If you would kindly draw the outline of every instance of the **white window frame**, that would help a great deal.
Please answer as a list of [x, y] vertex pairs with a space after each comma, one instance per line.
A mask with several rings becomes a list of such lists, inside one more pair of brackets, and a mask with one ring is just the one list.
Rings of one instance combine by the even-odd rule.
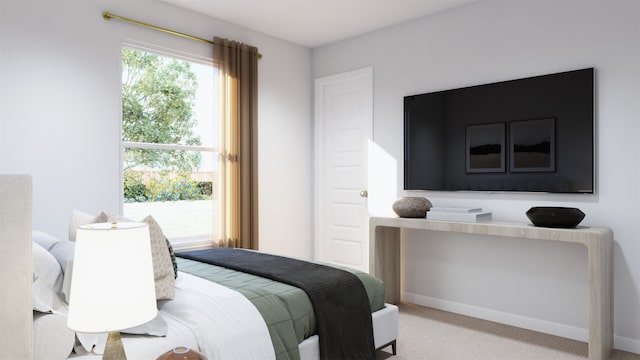
[[[122, 194], [119, 205], [119, 213], [124, 214], [124, 154], [126, 148], [132, 148], [158, 150], [176, 150], [206, 152], [212, 153], [214, 156], [220, 153], [219, 148], [215, 147], [183, 145], [179, 144], [163, 144], [139, 142], [122, 141], [122, 119], [121, 117], [119, 122], [120, 154], [120, 194]], [[201, 56], [132, 40], [124, 40], [121, 45], [121, 49], [128, 48], [140, 51], [152, 53], [162, 56], [174, 58], [184, 61], [215, 67], [214, 58]], [[212, 247], [214, 233], [212, 228], [212, 233], [207, 235], [197, 236], [186, 236], [169, 239], [175, 251], [180, 251]]]

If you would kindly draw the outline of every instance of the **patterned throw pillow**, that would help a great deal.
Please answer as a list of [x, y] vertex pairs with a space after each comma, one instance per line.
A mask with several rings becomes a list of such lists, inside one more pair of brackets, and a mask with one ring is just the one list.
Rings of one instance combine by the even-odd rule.
[[177, 278], [178, 274], [178, 266], [175, 253], [169, 240], [165, 237], [166, 243], [171, 259], [173, 267], [174, 273], [174, 278]]
[[163, 299], [173, 299], [175, 294], [175, 275], [174, 268], [170, 253], [167, 245], [166, 238], [156, 220], [151, 216], [147, 216], [142, 222], [147, 223], [149, 227], [151, 241], [151, 245], [156, 291], [156, 297], [158, 300]]

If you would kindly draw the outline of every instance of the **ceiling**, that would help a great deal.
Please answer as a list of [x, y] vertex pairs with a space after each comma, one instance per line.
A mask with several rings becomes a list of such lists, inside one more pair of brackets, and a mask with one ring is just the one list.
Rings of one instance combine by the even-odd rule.
[[478, 0], [163, 0], [168, 3], [191, 10], [310, 48], [318, 47], [397, 24]]

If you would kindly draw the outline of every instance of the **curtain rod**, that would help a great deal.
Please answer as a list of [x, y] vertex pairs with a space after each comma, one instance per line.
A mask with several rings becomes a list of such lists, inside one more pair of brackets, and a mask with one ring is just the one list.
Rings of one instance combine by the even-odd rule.
[[[105, 10], [102, 15], [105, 20], [115, 19], [141, 26], [153, 29], [159, 31], [182, 37], [197, 41], [205, 42], [211, 44], [215, 43], [211, 40], [202, 38], [179, 32], [147, 23], [139, 21], [125, 17], [113, 14]], [[258, 53], [257, 55], [258, 59], [262, 59], [262, 54]]]

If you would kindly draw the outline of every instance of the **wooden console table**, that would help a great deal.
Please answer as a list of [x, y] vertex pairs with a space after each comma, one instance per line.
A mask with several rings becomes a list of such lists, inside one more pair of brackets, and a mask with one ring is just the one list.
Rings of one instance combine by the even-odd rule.
[[397, 304], [400, 300], [400, 229], [414, 229], [507, 237], [576, 243], [586, 246], [588, 254], [589, 308], [589, 336], [588, 347], [589, 359], [608, 359], [613, 345], [612, 280], [612, 251], [613, 235], [611, 230], [606, 228], [580, 227], [573, 229], [561, 229], [537, 227], [527, 224], [491, 222], [470, 223], [389, 217], [372, 217], [369, 222], [370, 248], [369, 272], [385, 282], [386, 302]]

